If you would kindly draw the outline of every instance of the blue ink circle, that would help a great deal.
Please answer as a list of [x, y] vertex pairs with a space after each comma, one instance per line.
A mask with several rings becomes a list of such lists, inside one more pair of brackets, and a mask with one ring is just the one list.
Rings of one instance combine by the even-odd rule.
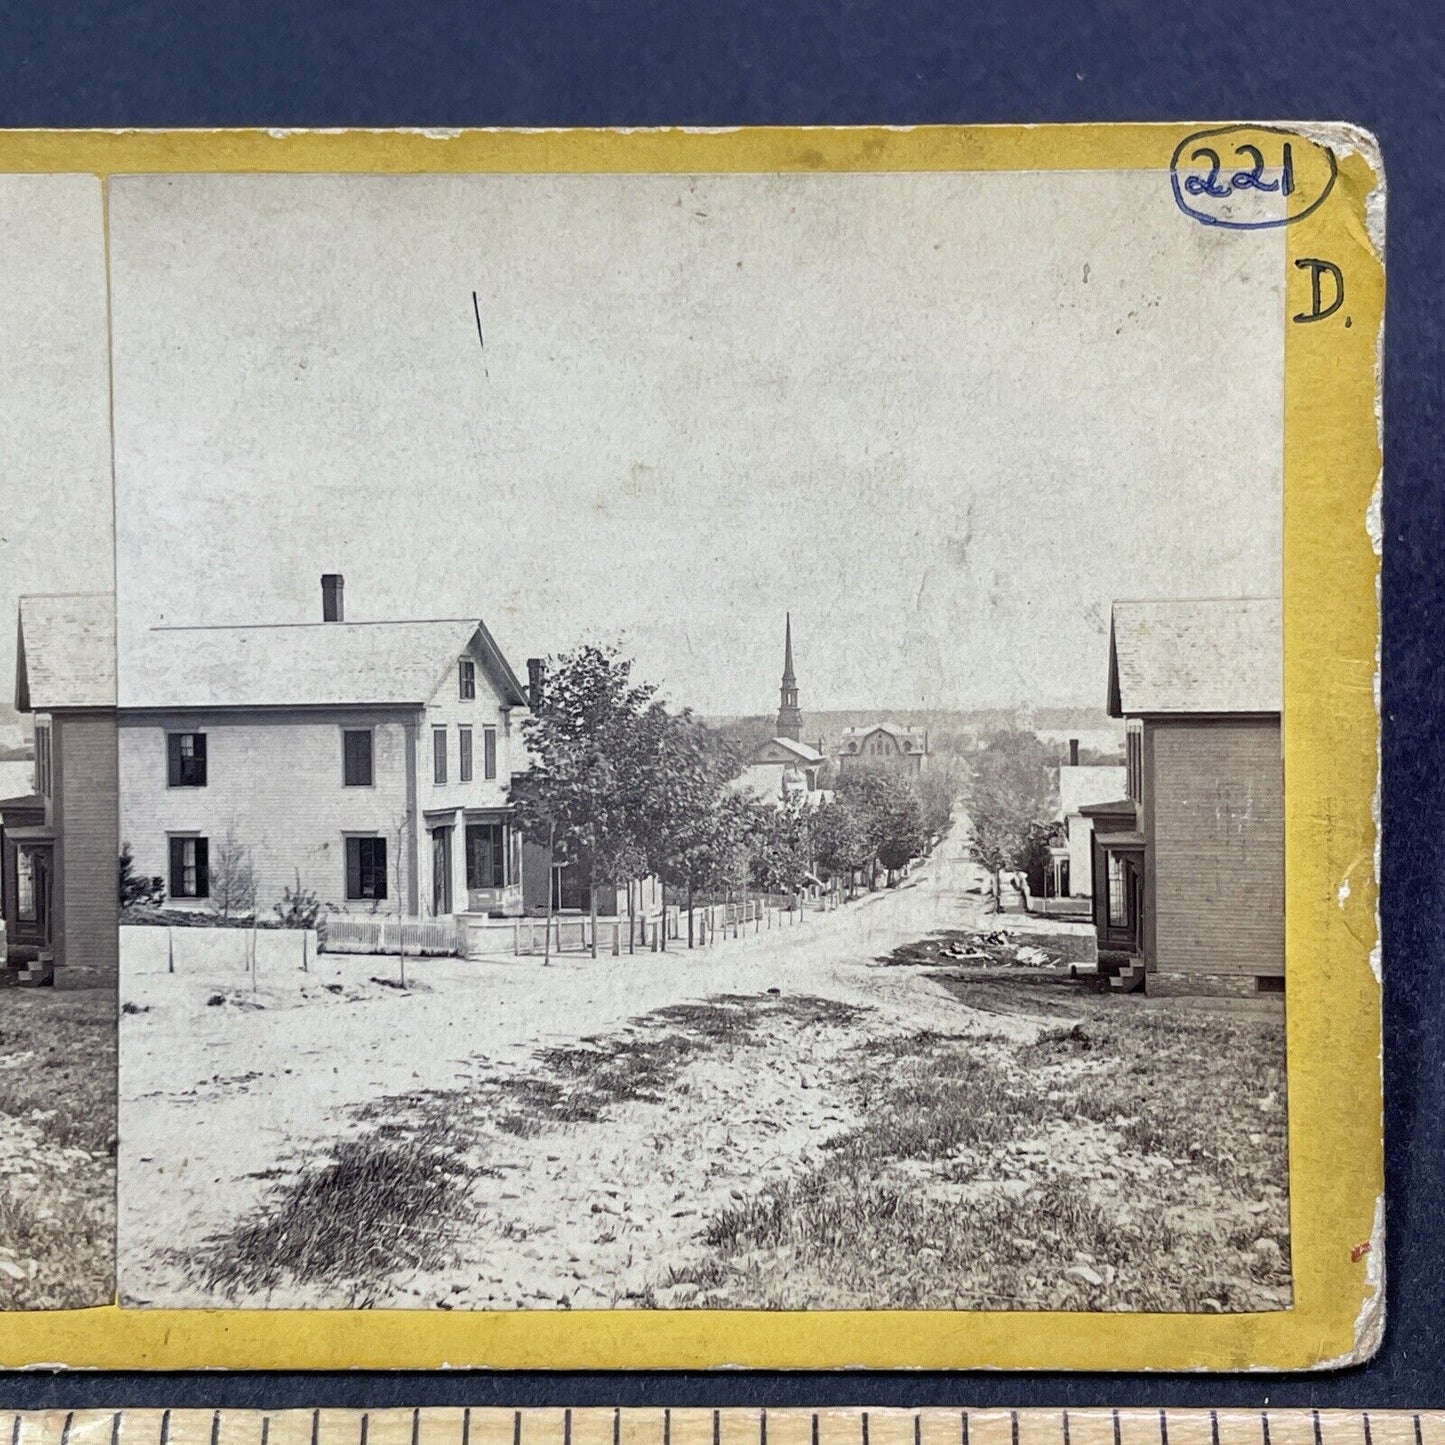
[[[1331, 193], [1338, 175], [1338, 162], [1332, 149], [1282, 127], [1236, 123], [1230, 125], [1197, 131], [1185, 136], [1175, 148], [1170, 161], [1170, 180], [1175, 202], [1182, 212], [1203, 224], [1228, 229], [1249, 230], [1274, 228], [1290, 224], [1315, 212]], [[1187, 147], [1206, 140], [1241, 133], [1276, 134], [1300, 141], [1323, 152], [1329, 163], [1329, 175], [1319, 196], [1310, 204], [1298, 212], [1273, 219], [1254, 221], [1231, 220], [1196, 208], [1185, 199], [1185, 189], [1192, 195], [1204, 191], [1205, 187], [1198, 177], [1189, 177], [1182, 188], [1178, 167], [1180, 160]], [[1191, 180], [1200, 183], [1194, 186], [1188, 185]]]

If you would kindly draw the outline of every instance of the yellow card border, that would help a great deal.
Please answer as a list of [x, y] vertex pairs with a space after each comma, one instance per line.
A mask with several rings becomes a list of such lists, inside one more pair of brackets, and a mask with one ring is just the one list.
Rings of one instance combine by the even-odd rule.
[[[1287, 301], [1291, 315], [1310, 309], [1309, 256], [1334, 260], [1346, 277], [1348, 305], [1327, 322], [1286, 322], [1284, 525], [1287, 1025], [1294, 1307], [1288, 1312], [1228, 1315], [977, 1312], [541, 1311], [501, 1313], [94, 1310], [0, 1315], [0, 1363], [114, 1368], [692, 1368], [728, 1366], [792, 1369], [837, 1367], [1290, 1370], [1351, 1362], [1373, 1351], [1383, 1324], [1381, 1203], [1383, 1167], [1376, 865], [1378, 553], [1365, 524], [1380, 477], [1377, 367], [1385, 274], [1370, 231], [1368, 201], [1383, 205], [1383, 176], [1373, 139], [1346, 126], [1293, 126], [1335, 150], [1340, 175], [1324, 205], [1286, 228]], [[653, 173], [1156, 169], [1164, 187], [1174, 147], [1208, 122], [1174, 125], [601, 131], [230, 131], [0, 132], [0, 173], [269, 172], [398, 173], [534, 172]]]

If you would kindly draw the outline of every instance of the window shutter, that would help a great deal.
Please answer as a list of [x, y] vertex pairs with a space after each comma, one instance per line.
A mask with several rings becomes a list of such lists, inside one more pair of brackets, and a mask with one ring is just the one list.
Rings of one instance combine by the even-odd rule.
[[373, 855], [373, 897], [384, 901], [387, 897], [387, 844], [384, 838], [372, 839]]
[[485, 778], [489, 780], [495, 779], [497, 775], [497, 737], [495, 728], [488, 728], [484, 729], [484, 760]]
[[[182, 781], [181, 738], [179, 734], [167, 734], [168, 766], [168, 782], [170, 786], [179, 786]], [[172, 841], [173, 858], [176, 839]]]
[[368, 730], [348, 730], [343, 733], [344, 769], [344, 783], [348, 786], [371, 786], [373, 782], [373, 750], [372, 733]]
[[169, 890], [172, 897], [184, 896], [182, 891], [184, 872], [184, 839], [174, 837], [169, 840], [169, 851], [170, 871]]
[[208, 839], [201, 837], [195, 840], [196, 874], [196, 898], [209, 898], [208, 845]]
[[346, 867], [347, 871], [346, 894], [348, 899], [354, 900], [362, 897], [361, 884], [361, 839], [349, 837], [346, 841]]

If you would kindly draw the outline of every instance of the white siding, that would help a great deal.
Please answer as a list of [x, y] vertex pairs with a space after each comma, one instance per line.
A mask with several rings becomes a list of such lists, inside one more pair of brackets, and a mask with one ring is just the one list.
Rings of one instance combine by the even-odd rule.
[[[468, 909], [470, 901], [467, 887], [465, 838], [468, 813], [506, 809], [513, 763], [519, 771], [527, 766], [521, 749], [520, 720], [514, 724], [477, 651], [472, 653], [475, 667], [475, 698], [460, 697], [458, 659], [451, 663], [426, 708], [419, 747], [419, 796], [423, 815], [419, 828], [421, 888], [419, 902], [422, 914], [432, 913], [434, 894], [431, 828], [448, 825], [452, 830], [450, 858], [451, 898], [454, 912]], [[512, 845], [511, 861], [514, 883], [505, 900], [494, 900], [508, 911], [521, 911], [520, 843]], [[471, 781], [462, 782], [460, 774], [460, 729], [471, 727], [473, 770]], [[434, 733], [443, 728], [446, 739], [446, 783], [436, 784], [434, 765]], [[495, 778], [486, 777], [486, 730], [495, 730], [496, 746]]]
[[[508, 711], [503, 707], [478, 657], [476, 664], [476, 698], [466, 701], [459, 697], [457, 664], [454, 660], [426, 708], [420, 755], [420, 797], [423, 810], [466, 808], [499, 808], [506, 805], [510, 778], [511, 728]], [[466, 724], [472, 726], [474, 771], [471, 783], [459, 782], [459, 729]], [[432, 729], [443, 726], [447, 737], [447, 782], [443, 785], [434, 784]], [[497, 777], [491, 781], [485, 778], [484, 728], [495, 727], [497, 734]]]
[[[119, 739], [121, 838], [132, 846], [137, 873], [167, 877], [169, 833], [198, 832], [209, 838], [213, 873], [218, 846], [232, 826], [237, 843], [249, 850], [256, 880], [258, 913], [269, 914], [299, 873], [302, 886], [339, 908], [369, 912], [371, 903], [348, 902], [345, 897], [346, 833], [376, 833], [388, 838], [388, 910], [396, 910], [398, 827], [408, 820], [408, 734], [416, 728], [420, 713], [392, 708], [278, 712], [184, 713], [121, 716]], [[207, 735], [207, 784], [198, 788], [168, 787], [166, 733], [199, 730]], [[373, 728], [373, 786], [343, 786], [342, 730], [353, 727]]]

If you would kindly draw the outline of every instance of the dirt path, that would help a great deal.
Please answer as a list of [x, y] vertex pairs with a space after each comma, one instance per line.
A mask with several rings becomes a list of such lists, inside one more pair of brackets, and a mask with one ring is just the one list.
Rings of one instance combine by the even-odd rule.
[[322, 958], [314, 971], [248, 980], [164, 969], [124, 944], [121, 1289], [135, 1303], [469, 1309], [653, 1307], [1245, 1310], [1287, 1307], [1290, 1295], [1283, 1026], [1279, 1017], [1215, 1017], [1078, 987], [1060, 970], [967, 962], [979, 952], [913, 944], [980, 922], [971, 869], [952, 848], [902, 888], [869, 897], [836, 913], [697, 950], [611, 959], [429, 961], [409, 967], [414, 987], [395, 988], [389, 960]]
[[[972, 875], [955, 846], [908, 883], [800, 925], [721, 942], [709, 950], [596, 961], [427, 961], [416, 966], [417, 988], [404, 994], [371, 979], [390, 972], [384, 960], [331, 958], [310, 974], [268, 980], [252, 995], [240, 980], [176, 973], [123, 945], [121, 1287], [128, 1301], [185, 1306], [216, 1302], [196, 1264], [245, 1224], [264, 1218], [279, 1191], [381, 1122], [412, 1130], [434, 1097], [447, 1100], [451, 1119], [471, 1117], [463, 1146], [471, 1183], [465, 1211], [477, 1224], [462, 1253], [444, 1266], [401, 1271], [358, 1300], [356, 1282], [237, 1290], [237, 1302], [491, 1305], [604, 1304], [645, 1294], [695, 1255], [699, 1221], [728, 1200], [781, 1173], [855, 1120], [830, 1085], [840, 1055], [874, 1038], [933, 1027], [966, 1032], [979, 1017], [922, 974], [874, 964], [902, 943], [973, 918], [978, 901], [964, 890]], [[577, 1048], [584, 1039], [686, 1032], [688, 1023], [660, 1028], [650, 1015], [722, 996], [752, 1001], [747, 1030], [691, 1050], [663, 1098], [618, 1097], [599, 1120], [506, 1125], [500, 1090], [527, 1115], [529, 1083], [548, 1083], [537, 1054]], [[810, 999], [854, 1010], [822, 1022]]]

